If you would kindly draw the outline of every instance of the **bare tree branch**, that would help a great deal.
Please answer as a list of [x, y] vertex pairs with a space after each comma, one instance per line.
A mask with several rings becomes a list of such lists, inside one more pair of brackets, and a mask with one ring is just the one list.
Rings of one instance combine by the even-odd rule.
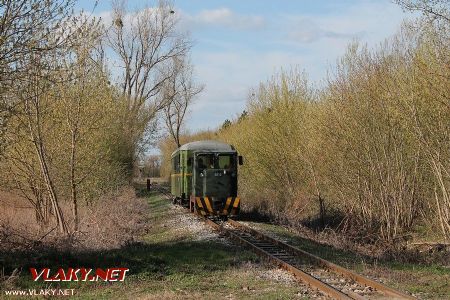
[[204, 87], [195, 85], [193, 81], [193, 69], [191, 64], [184, 58], [179, 59], [174, 57], [173, 62], [174, 75], [165, 83], [162, 95], [161, 96], [168, 101], [167, 105], [163, 108], [165, 125], [169, 133], [174, 140], [178, 147], [180, 147], [180, 134], [182, 129], [182, 125], [188, 108], [192, 103], [194, 97], [202, 91]]

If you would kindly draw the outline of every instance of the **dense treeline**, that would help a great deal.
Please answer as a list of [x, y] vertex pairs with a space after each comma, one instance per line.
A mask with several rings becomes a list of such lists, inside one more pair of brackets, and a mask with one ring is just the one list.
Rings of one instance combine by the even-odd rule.
[[[175, 97], [179, 92], [190, 96], [200, 92], [191, 81], [192, 68], [187, 61], [191, 43], [187, 34], [180, 31], [170, 3], [163, 1], [151, 9], [128, 12], [122, 2], [113, 4], [112, 23], [89, 17], [84, 13], [74, 13], [74, 0], [13, 0], [0, 3], [0, 74], [0, 191], [20, 196], [33, 207], [35, 220], [44, 234], [57, 227], [61, 233], [73, 233], [79, 231], [80, 221], [88, 217], [79, 215], [80, 207], [93, 206], [102, 194], [118, 191], [124, 185], [130, 182], [136, 162], [155, 132], [158, 115], [176, 98], [180, 106], [185, 98]], [[182, 73], [184, 82], [189, 82], [181, 87], [172, 83], [177, 81]], [[115, 60], [116, 70], [107, 62]], [[0, 224], [5, 223], [4, 214], [0, 218]], [[166, 95], [170, 86], [171, 98]], [[0, 196], [0, 201], [9, 200]]]
[[246, 158], [247, 164], [241, 171], [240, 187], [245, 203], [293, 223], [329, 214], [341, 216], [340, 229], [353, 229], [365, 235], [375, 234], [386, 240], [392, 240], [421, 226], [440, 230], [441, 236], [450, 237], [449, 201], [450, 179], [450, 112], [449, 99], [450, 77], [450, 46], [447, 32], [437, 32], [434, 27], [425, 26], [419, 31], [405, 27], [400, 33], [374, 51], [357, 44], [351, 45], [323, 90], [315, 92], [310, 89], [303, 75], [296, 72], [282, 73], [260, 87], [249, 101], [249, 116], [220, 132], [221, 138], [235, 145]]
[[[240, 173], [239, 187], [245, 210], [254, 209], [294, 225], [317, 220], [324, 225], [333, 223], [338, 229], [364, 237], [392, 241], [412, 232], [427, 232], [435, 238], [450, 238], [450, 64], [450, 43], [448, 27], [424, 23], [404, 25], [399, 33], [373, 50], [353, 42], [331, 73], [324, 87], [319, 90], [311, 88], [305, 75], [297, 70], [283, 71], [251, 92], [248, 101], [248, 112], [233, 122], [226, 121], [221, 129], [207, 137], [220, 139], [233, 144], [246, 159]], [[187, 140], [194, 140], [200, 136], [188, 136]], [[168, 154], [166, 145], [162, 147], [164, 155]]]

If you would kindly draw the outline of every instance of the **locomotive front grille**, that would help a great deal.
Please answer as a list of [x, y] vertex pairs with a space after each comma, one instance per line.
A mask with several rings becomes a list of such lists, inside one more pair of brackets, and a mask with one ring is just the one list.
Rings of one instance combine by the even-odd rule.
[[218, 197], [210, 197], [211, 201], [212, 209], [215, 211], [221, 211], [223, 209], [225, 202], [226, 198]]
[[225, 198], [219, 197], [195, 197], [196, 204], [196, 208], [199, 213], [204, 216], [211, 215], [237, 215], [239, 211], [240, 207], [240, 199], [237, 197], [229, 197]]

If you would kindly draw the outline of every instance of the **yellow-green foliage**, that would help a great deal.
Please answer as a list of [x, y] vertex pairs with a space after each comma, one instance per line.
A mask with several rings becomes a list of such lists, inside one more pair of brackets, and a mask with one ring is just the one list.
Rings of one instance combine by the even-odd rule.
[[[18, 18], [12, 18], [20, 25], [25, 14], [44, 22], [34, 30], [33, 22], [27, 25], [31, 40], [38, 45], [46, 45], [42, 50], [33, 50], [27, 44], [11, 62], [2, 61], [11, 72], [0, 81], [9, 85], [8, 89], [0, 88], [0, 95], [11, 108], [6, 119], [1, 117], [2, 142], [0, 156], [0, 189], [25, 197], [34, 209], [37, 223], [44, 229], [55, 226], [61, 234], [78, 231], [80, 219], [79, 207], [98, 199], [100, 194], [115, 190], [129, 179], [126, 174], [128, 158], [134, 156], [135, 152], [127, 151], [130, 137], [123, 133], [135, 128], [134, 119], [130, 117], [128, 102], [124, 98], [117, 87], [111, 85], [105, 68], [102, 44], [104, 29], [98, 19], [72, 15], [69, 4], [49, 0], [45, 7], [57, 6], [59, 10], [43, 9], [38, 5], [27, 6], [25, 2], [10, 7]], [[22, 34], [13, 24], [9, 24], [12, 29], [7, 38], [12, 42], [16, 39], [21, 40]], [[66, 28], [67, 32], [62, 36], [58, 28]], [[22, 9], [29, 10], [26, 14], [20, 13]]]
[[[450, 238], [450, 101], [450, 38], [446, 30], [423, 24], [420, 28], [404, 25], [399, 33], [372, 51], [357, 43], [352, 44], [333, 70], [332, 75], [320, 90], [314, 90], [307, 83], [306, 76], [297, 70], [283, 71], [251, 92], [247, 106], [248, 113], [232, 122], [228, 121], [215, 133], [185, 137], [184, 141], [213, 138], [233, 144], [244, 158], [244, 166], [240, 167], [239, 190], [244, 210], [256, 209], [292, 224], [330, 217], [340, 221], [339, 228], [367, 236], [393, 241], [420, 226], [429, 229], [430, 236], [439, 231], [439, 237]], [[161, 147], [166, 163], [175, 147], [166, 140]]]
[[449, 56], [449, 41], [447, 32], [437, 32], [431, 27], [412, 30], [406, 26], [397, 35], [374, 51], [357, 44], [350, 45], [346, 55], [341, 59], [327, 85], [315, 95], [307, 85], [303, 75], [296, 71], [283, 72], [254, 91], [248, 102], [249, 115], [219, 131], [219, 138], [234, 145], [245, 158], [245, 165], [241, 169], [239, 187], [246, 209], [257, 208], [294, 224], [320, 214], [319, 198], [324, 201], [325, 209], [343, 216], [341, 228], [354, 228], [361, 232], [369, 231], [386, 240], [392, 240], [419, 225], [439, 229], [444, 237], [449, 235], [450, 205], [449, 197], [450, 183], [450, 117], [449, 94], [450, 81]]
[[[53, 108], [50, 112], [54, 115], [48, 117], [51, 122], [59, 123], [49, 131], [50, 135], [55, 136], [58, 143], [49, 143], [48, 147], [54, 149], [55, 157], [55, 171], [59, 174], [56, 178], [60, 187], [64, 187], [63, 192], [68, 193], [70, 185], [69, 170], [60, 167], [70, 163], [72, 140], [71, 130], [77, 130], [76, 142], [75, 173], [76, 181], [80, 182], [80, 198], [89, 201], [98, 197], [103, 193], [114, 190], [127, 181], [127, 167], [123, 162], [121, 150], [122, 144], [127, 141], [120, 136], [123, 115], [126, 110], [125, 102], [122, 98], [114, 96], [114, 90], [107, 83], [107, 79], [98, 74], [98, 78], [91, 78], [81, 87], [77, 85], [70, 86], [62, 85], [55, 99], [51, 99]], [[69, 198], [67, 193], [64, 197]]]
[[[34, 133], [39, 130], [49, 173], [53, 184], [61, 203], [67, 203], [66, 207], [75, 198], [80, 206], [98, 199], [101, 194], [116, 190], [127, 181], [125, 167], [118, 158], [122, 154], [118, 152], [124, 140], [120, 138], [121, 126], [121, 119], [127, 109], [121, 97], [116, 97], [113, 89], [109, 86], [105, 77], [94, 72], [81, 79], [55, 85], [39, 97], [36, 105], [31, 112], [37, 116], [36, 111], [40, 111], [39, 120], [27, 117], [24, 105], [16, 107], [19, 113], [10, 118], [5, 136], [8, 142], [0, 162], [0, 189], [12, 191], [26, 198], [36, 207], [37, 221], [47, 222], [50, 208], [45, 182], [42, 177], [40, 160], [36, 153], [36, 146], [30, 137], [29, 120], [31, 120]], [[65, 219], [70, 222], [68, 211]], [[73, 194], [72, 185], [76, 194]]]
[[291, 214], [298, 214], [310, 211], [310, 206], [314, 204], [314, 196], [317, 190], [316, 183], [314, 179], [316, 156], [309, 156], [308, 153], [312, 153], [317, 141], [313, 132], [317, 126], [314, 114], [318, 105], [311, 90], [309, 89], [304, 75], [293, 71], [289, 73], [283, 72], [266, 83], [260, 85], [259, 89], [253, 92], [248, 106], [249, 115], [220, 132], [220, 138], [236, 146], [240, 154], [244, 156], [245, 163], [241, 170], [239, 179], [240, 187], [240, 192], [245, 200], [244, 205], [257, 207], [280, 216], [287, 212]]

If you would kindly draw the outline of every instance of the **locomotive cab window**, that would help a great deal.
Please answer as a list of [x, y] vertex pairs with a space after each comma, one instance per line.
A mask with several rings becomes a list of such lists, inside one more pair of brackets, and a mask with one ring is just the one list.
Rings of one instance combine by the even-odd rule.
[[217, 141], [204, 140], [184, 144], [173, 152], [171, 158], [171, 175], [170, 179], [171, 187], [172, 201], [185, 207], [189, 207], [190, 211], [207, 217], [212, 216], [226, 219], [229, 216], [234, 216], [238, 215], [240, 208], [240, 199], [237, 192], [238, 188], [238, 164], [239, 166], [238, 154], [235, 148], [231, 145]]
[[177, 172], [181, 171], [180, 170], [180, 157], [181, 156], [177, 155], [173, 157], [172, 162], [172, 171]]
[[197, 167], [199, 170], [210, 169], [226, 169], [230, 170], [235, 168], [235, 159], [233, 155], [227, 154], [201, 154], [197, 156]]
[[218, 169], [233, 169], [235, 164], [234, 163], [234, 157], [231, 155], [225, 155], [221, 154], [223, 155], [218, 155], [217, 166]]
[[202, 154], [197, 156], [197, 166], [199, 170], [208, 169], [214, 169], [214, 155], [212, 154]]

